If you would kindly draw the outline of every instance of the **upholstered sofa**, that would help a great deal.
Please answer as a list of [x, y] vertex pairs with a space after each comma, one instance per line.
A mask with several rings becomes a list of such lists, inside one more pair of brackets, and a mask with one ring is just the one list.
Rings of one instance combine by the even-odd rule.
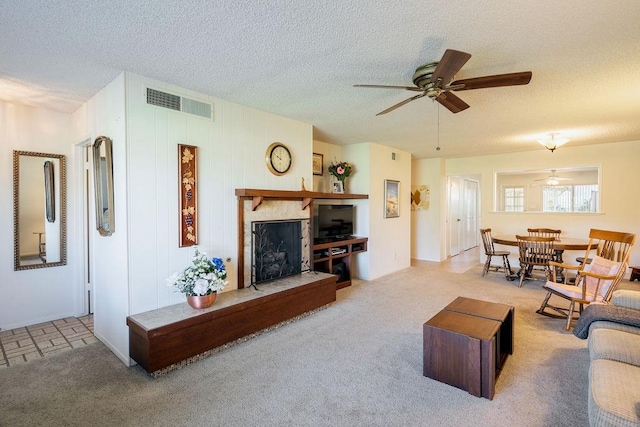
[[574, 334], [580, 338], [588, 338], [588, 346], [590, 353], [588, 414], [591, 426], [640, 426], [640, 291], [618, 290], [613, 293], [612, 304], [590, 304], [583, 312], [574, 330]]

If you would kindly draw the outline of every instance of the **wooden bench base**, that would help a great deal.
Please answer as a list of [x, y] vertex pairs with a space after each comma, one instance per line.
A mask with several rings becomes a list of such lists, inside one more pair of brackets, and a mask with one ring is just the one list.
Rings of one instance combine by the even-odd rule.
[[337, 276], [328, 274], [311, 272], [261, 285], [259, 291], [249, 288], [219, 294], [211, 308], [198, 310], [191, 308], [186, 302], [128, 317], [130, 357], [148, 372], [152, 373], [166, 367], [287, 320], [335, 301]]

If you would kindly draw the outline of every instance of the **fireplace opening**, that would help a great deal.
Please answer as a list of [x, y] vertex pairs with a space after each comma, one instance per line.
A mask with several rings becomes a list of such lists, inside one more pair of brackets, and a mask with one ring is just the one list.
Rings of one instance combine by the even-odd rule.
[[252, 222], [252, 286], [258, 284], [301, 273], [308, 262], [308, 257], [303, 254], [303, 250], [309, 251], [309, 220], [284, 220], [282, 221], [260, 221]]

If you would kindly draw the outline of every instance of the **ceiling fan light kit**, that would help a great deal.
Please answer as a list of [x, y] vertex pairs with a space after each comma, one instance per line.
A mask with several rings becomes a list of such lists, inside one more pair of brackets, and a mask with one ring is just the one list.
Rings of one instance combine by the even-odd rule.
[[552, 133], [547, 137], [536, 141], [552, 152], [569, 141], [569, 138], [556, 138], [556, 136], [560, 134], [557, 133]]
[[471, 54], [451, 49], [447, 49], [439, 62], [432, 62], [421, 66], [416, 69], [412, 79], [415, 86], [372, 85], [366, 84], [358, 84], [353, 87], [382, 88], [400, 89], [421, 92], [421, 93], [398, 103], [382, 111], [376, 115], [386, 114], [412, 101], [426, 96], [442, 105], [453, 113], [457, 113], [469, 108], [468, 104], [452, 92], [457, 91], [519, 85], [525, 85], [529, 83], [532, 75], [531, 71], [488, 76], [452, 81], [455, 75], [467, 62], [471, 58]]
[[534, 181], [545, 181], [547, 185], [555, 186], [560, 184], [561, 181], [570, 181], [573, 179], [569, 178], [561, 177], [556, 174], [556, 170], [551, 170], [551, 173], [547, 178], [537, 179]]

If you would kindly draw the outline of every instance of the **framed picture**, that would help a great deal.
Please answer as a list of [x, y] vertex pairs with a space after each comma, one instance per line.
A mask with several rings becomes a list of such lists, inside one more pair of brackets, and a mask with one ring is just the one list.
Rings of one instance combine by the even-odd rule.
[[197, 245], [197, 205], [196, 201], [197, 191], [197, 147], [195, 146], [178, 144], [179, 193], [179, 198], [180, 202], [179, 206], [180, 228], [179, 247], [185, 247]]
[[332, 189], [332, 193], [344, 194], [344, 189], [343, 182], [339, 181], [334, 181], [332, 185], [333, 185]]
[[313, 175], [318, 175], [322, 176], [323, 174], [323, 154], [315, 153], [313, 153], [313, 157], [312, 164]]
[[394, 218], [399, 217], [399, 181], [391, 180], [385, 180], [384, 195], [385, 206], [384, 209], [384, 218]]

